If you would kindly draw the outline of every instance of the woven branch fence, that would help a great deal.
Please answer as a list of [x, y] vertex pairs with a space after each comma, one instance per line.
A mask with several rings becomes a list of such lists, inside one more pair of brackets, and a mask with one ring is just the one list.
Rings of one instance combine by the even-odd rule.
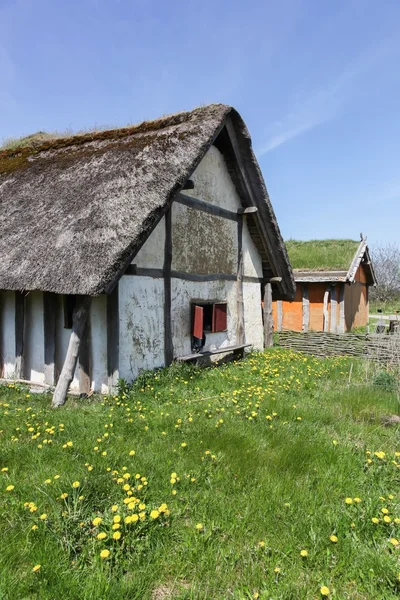
[[383, 334], [354, 334], [350, 333], [342, 334], [336, 334], [324, 332], [297, 332], [285, 330], [276, 333], [278, 346], [322, 357], [335, 356], [351, 356], [365, 358], [388, 364], [400, 365], [400, 334], [389, 335]]

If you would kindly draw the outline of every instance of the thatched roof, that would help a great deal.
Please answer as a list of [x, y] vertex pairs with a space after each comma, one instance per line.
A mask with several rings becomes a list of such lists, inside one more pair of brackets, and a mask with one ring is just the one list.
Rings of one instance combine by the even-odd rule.
[[210, 146], [223, 131], [228, 120], [233, 125], [241, 157], [259, 210], [257, 214], [263, 225], [259, 228], [264, 248], [269, 248], [263, 262], [271, 276], [282, 277], [277, 294], [291, 296], [294, 292], [294, 284], [285, 249], [258, 165], [252, 150], [250, 137], [242, 119], [233, 108], [223, 105], [212, 105], [181, 113], [132, 127], [51, 140], [38, 147], [18, 148], [0, 153], [0, 193], [2, 212], [0, 222], [0, 289], [17, 290], [40, 290], [66, 294], [96, 295], [110, 291], [205, 154]]
[[359, 266], [363, 264], [369, 285], [376, 285], [376, 279], [366, 239], [360, 241], [337, 239], [301, 241], [291, 240], [285, 242], [296, 282], [333, 282], [353, 283]]

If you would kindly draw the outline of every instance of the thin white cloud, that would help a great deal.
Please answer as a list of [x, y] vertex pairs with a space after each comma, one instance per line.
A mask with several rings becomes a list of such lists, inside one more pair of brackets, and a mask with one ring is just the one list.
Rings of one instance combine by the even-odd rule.
[[330, 120], [339, 113], [342, 107], [349, 99], [354, 91], [355, 85], [358, 77], [378, 63], [392, 48], [390, 43], [366, 53], [361, 57], [349, 64], [347, 68], [327, 85], [319, 85], [305, 93], [296, 94], [296, 98], [292, 103], [294, 108], [279, 121], [274, 123], [267, 135], [266, 141], [257, 149], [256, 154], [260, 157], [290, 140]]

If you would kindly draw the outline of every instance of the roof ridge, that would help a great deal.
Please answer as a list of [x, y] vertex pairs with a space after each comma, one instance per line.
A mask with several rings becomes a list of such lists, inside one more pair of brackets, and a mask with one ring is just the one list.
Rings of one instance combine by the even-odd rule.
[[208, 111], [211, 109], [224, 108], [229, 112], [233, 107], [220, 103], [213, 103], [204, 106], [200, 106], [191, 110], [175, 112], [155, 119], [145, 120], [136, 124], [93, 132], [79, 133], [67, 136], [60, 136], [36, 146], [22, 146], [15, 148], [0, 151], [0, 160], [23, 155], [35, 155], [48, 150], [64, 148], [73, 145], [84, 144], [93, 141], [113, 139], [120, 139], [132, 135], [160, 130], [170, 126], [179, 125], [184, 121], [184, 117], [190, 115], [195, 115], [203, 111]]

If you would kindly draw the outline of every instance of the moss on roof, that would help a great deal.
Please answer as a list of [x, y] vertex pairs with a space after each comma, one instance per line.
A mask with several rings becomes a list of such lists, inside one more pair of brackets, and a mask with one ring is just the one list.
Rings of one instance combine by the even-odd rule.
[[361, 242], [348, 239], [329, 239], [325, 240], [311, 240], [307, 241], [289, 240], [285, 242], [290, 261], [293, 269], [314, 270], [341, 270], [346, 271], [348, 270], [360, 243]]

